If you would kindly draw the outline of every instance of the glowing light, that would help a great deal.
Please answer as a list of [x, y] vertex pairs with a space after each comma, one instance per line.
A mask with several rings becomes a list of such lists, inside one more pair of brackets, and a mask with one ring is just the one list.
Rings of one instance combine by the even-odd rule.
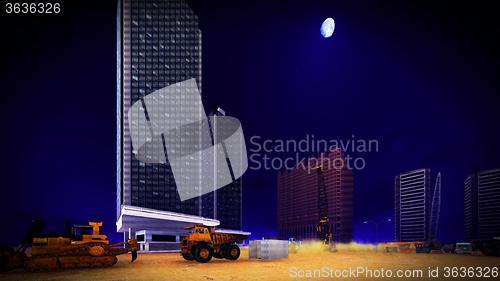
[[327, 18], [322, 24], [320, 30], [321, 34], [324, 38], [328, 38], [332, 36], [335, 29], [335, 21], [332, 19], [334, 18]]

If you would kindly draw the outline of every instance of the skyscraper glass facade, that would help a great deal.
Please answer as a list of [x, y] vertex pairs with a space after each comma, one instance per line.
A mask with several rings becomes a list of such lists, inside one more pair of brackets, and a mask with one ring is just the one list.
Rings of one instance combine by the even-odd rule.
[[[318, 193], [319, 183], [317, 174], [313, 167], [298, 165], [295, 169], [281, 172], [278, 175], [278, 234], [281, 239], [287, 239], [292, 237], [298, 239], [317, 239], [317, 232], [316, 228], [319, 222], [319, 202]], [[326, 191], [330, 231], [333, 235], [333, 240], [339, 242], [351, 242], [353, 228], [352, 224], [353, 214], [353, 195], [354, 191], [352, 170], [348, 169], [346, 165], [339, 167], [332, 165], [338, 161], [343, 161], [344, 157], [342, 151], [337, 148], [322, 157], [317, 161], [305, 161], [309, 164], [323, 162], [323, 175]]]
[[[118, 34], [117, 47], [118, 53], [117, 86], [118, 90], [117, 97], [117, 207], [119, 215], [121, 205], [128, 205], [214, 218], [214, 212], [209, 209], [217, 208], [221, 226], [241, 230], [241, 180], [219, 190], [216, 197], [239, 198], [232, 201], [222, 200], [218, 206], [212, 193], [184, 201], [180, 201], [170, 164], [151, 164], [138, 161], [134, 156], [126, 114], [133, 103], [140, 102], [144, 103], [143, 97], [166, 86], [194, 78], [201, 93], [202, 66], [201, 46], [201, 32], [198, 26], [198, 17], [183, 0], [118, 0]], [[162, 150], [157, 151], [162, 154], [166, 152]], [[179, 105], [184, 102], [181, 98]]]

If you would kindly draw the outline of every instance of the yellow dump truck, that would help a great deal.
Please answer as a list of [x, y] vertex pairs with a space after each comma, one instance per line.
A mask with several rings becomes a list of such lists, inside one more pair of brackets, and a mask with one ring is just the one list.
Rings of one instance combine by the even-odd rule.
[[247, 235], [231, 233], [216, 232], [213, 226], [207, 226], [199, 224], [184, 228], [190, 232], [187, 236], [181, 236], [181, 254], [184, 259], [189, 260], [195, 260], [201, 263], [205, 263], [211, 260], [212, 257], [221, 259], [224, 258], [230, 260], [237, 260], [240, 255], [240, 248], [235, 244], [248, 238]]

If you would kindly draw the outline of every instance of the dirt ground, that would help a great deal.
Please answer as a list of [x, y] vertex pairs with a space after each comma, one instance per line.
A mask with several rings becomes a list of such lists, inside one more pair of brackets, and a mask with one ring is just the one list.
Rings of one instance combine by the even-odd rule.
[[[290, 254], [288, 259], [270, 261], [248, 260], [248, 250], [242, 249], [240, 260], [234, 261], [214, 259], [206, 264], [185, 261], [178, 253], [158, 253], [140, 254], [136, 262], [130, 264], [130, 255], [119, 256], [119, 261], [114, 267], [94, 269], [80, 269], [38, 273], [29, 273], [21, 270], [0, 274], [0, 280], [28, 280], [47, 281], [66, 280], [73, 281], [82, 280], [105, 281], [144, 280], [166, 280], [171, 281], [180, 280], [184, 281], [191, 280], [274, 280], [339, 279], [344, 273], [344, 280], [351, 279], [357, 280], [370, 279], [386, 280], [380, 276], [388, 276], [390, 271], [393, 278], [397, 280], [396, 271], [400, 270], [400, 274], [417, 274], [421, 271], [422, 276], [413, 280], [424, 280], [429, 279], [429, 267], [434, 270], [438, 268], [438, 277], [432, 280], [443, 280], [452, 278], [444, 278], [445, 267], [477, 266], [486, 267], [500, 267], [500, 258], [496, 257], [474, 256], [469, 256], [450, 254], [417, 254], [385, 253], [371, 249], [341, 249], [336, 253], [304, 248], [295, 254]], [[490, 278], [481, 278], [485, 280], [500, 280], [500, 276], [495, 279], [492, 270]], [[358, 275], [351, 275], [362, 268], [365, 272]], [[368, 270], [372, 270], [372, 275], [368, 275]], [[383, 269], [386, 275], [380, 275]]]

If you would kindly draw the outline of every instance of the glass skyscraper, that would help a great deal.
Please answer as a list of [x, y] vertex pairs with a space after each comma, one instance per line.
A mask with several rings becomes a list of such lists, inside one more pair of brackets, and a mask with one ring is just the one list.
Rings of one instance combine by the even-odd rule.
[[220, 220], [221, 228], [241, 229], [241, 180], [237, 181], [212, 193], [184, 201], [180, 200], [173, 175], [169, 164], [150, 164], [139, 161], [134, 157], [127, 117], [127, 113], [132, 104], [143, 101], [143, 97], [157, 90], [173, 84], [194, 78], [201, 94], [202, 64], [202, 35], [198, 25], [198, 17], [183, 0], [118, 0], [117, 39], [117, 217], [120, 218], [122, 206], [131, 206], [171, 212]]
[[278, 237], [285, 240], [293, 237], [300, 240], [317, 239], [317, 228], [319, 221], [319, 201], [318, 191], [320, 183], [314, 167], [319, 162], [323, 168], [322, 175], [324, 180], [329, 222], [329, 231], [333, 235], [332, 239], [337, 242], [351, 242], [353, 234], [353, 213], [354, 195], [353, 172], [345, 165], [338, 167], [334, 165], [339, 161], [345, 162], [344, 155], [340, 148], [335, 148], [330, 151], [321, 155], [316, 161], [312, 158], [304, 161], [305, 166], [299, 165], [293, 169], [279, 172], [277, 177], [278, 229]]

